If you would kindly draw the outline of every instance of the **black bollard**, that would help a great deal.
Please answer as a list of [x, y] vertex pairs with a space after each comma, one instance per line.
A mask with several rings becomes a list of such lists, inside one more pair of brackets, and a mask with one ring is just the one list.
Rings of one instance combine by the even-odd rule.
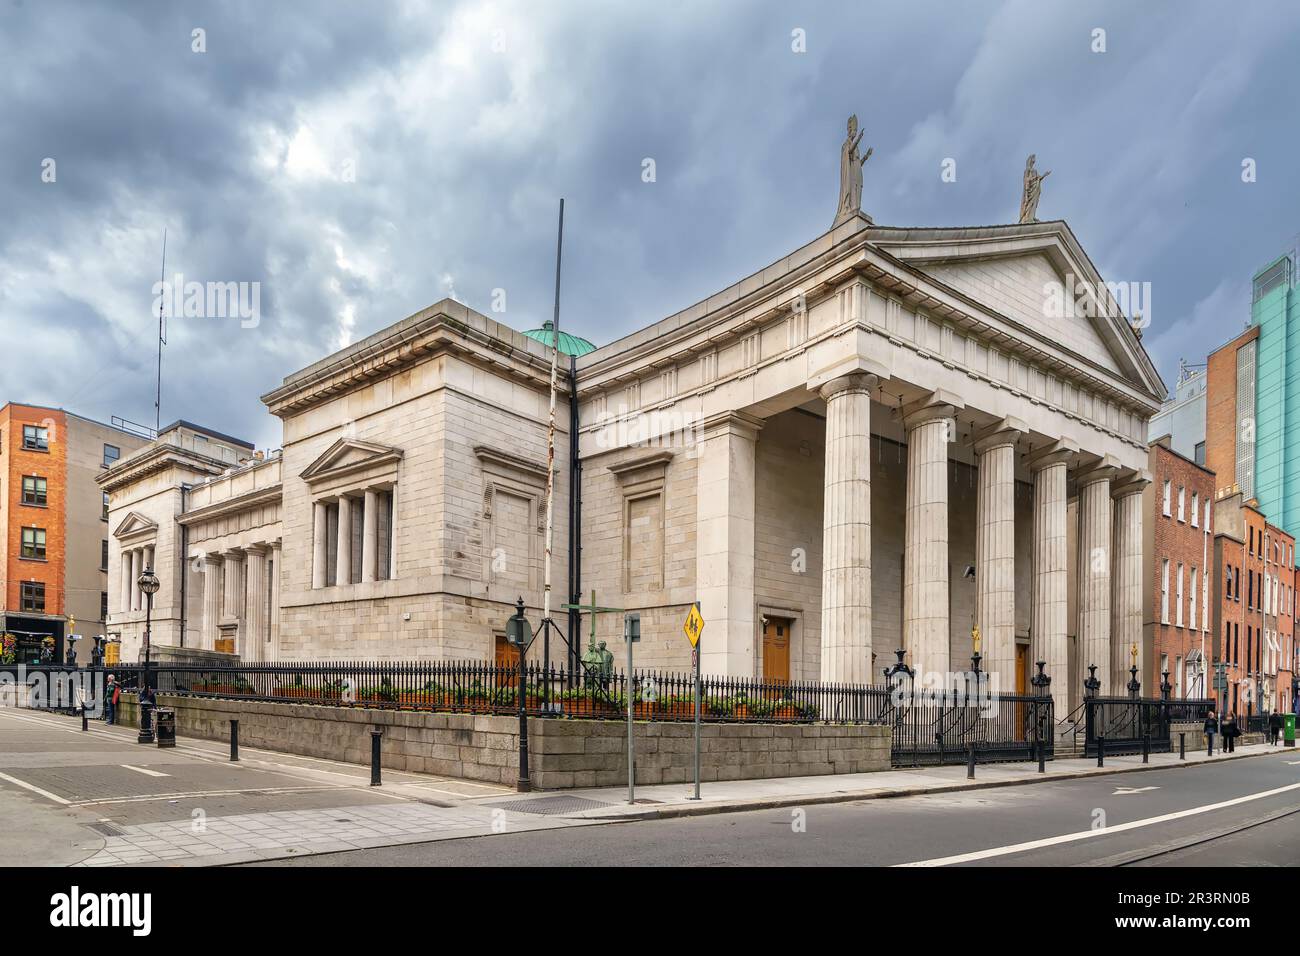
[[1144, 734], [1143, 738], [1142, 761], [1145, 764], [1149, 762], [1150, 744], [1150, 738], [1149, 734]]
[[238, 742], [238, 731], [239, 721], [233, 718], [230, 722], [230, 761], [239, 761]]
[[967, 771], [967, 779], [974, 779], [975, 775], [975, 752], [973, 744], [968, 744]]
[[378, 730], [371, 730], [372, 743], [371, 750], [371, 786], [381, 786], [381, 741], [382, 731]]
[[1100, 768], [1104, 766], [1104, 735], [1099, 735], [1097, 739], [1097, 767]]
[[1038, 768], [1038, 773], [1045, 773], [1046, 767], [1045, 744], [1040, 735], [1037, 744]]
[[1186, 760], [1185, 741], [1185, 732], [1180, 732], [1179, 736], [1180, 740], [1179, 755], [1180, 760]]
[[1214, 735], [1212, 732], [1206, 734], [1207, 746], [1207, 756], [1212, 757], [1213, 755], [1213, 741]]
[[84, 701], [81, 705], [81, 728], [83, 732], [88, 731], [88, 727], [87, 710]]

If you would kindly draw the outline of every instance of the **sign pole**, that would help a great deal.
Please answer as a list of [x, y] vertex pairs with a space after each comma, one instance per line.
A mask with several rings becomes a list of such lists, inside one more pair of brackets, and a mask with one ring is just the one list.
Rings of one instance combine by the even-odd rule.
[[694, 795], [691, 799], [700, 801], [700, 770], [702, 691], [700, 657], [700, 650], [698, 642], [693, 652], [695, 660], [695, 717], [694, 740]]

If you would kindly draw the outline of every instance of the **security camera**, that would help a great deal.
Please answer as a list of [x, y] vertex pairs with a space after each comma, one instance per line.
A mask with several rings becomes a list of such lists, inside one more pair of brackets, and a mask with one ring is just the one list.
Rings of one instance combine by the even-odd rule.
[[976, 574], [976, 570], [974, 566], [968, 564], [965, 568], [963, 575], [964, 578], [974, 578]]

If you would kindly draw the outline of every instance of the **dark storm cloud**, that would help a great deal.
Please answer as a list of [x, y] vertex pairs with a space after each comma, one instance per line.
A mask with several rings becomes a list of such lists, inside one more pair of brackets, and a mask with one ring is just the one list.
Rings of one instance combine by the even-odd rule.
[[[36, 359], [4, 363], [3, 397], [152, 422], [154, 321], [150, 311], [164, 225], [168, 230], [168, 273], [202, 281], [261, 283], [261, 323], [250, 329], [231, 319], [171, 319], [164, 377], [163, 418], [190, 417], [267, 444], [280, 435], [256, 398], [293, 370], [450, 294], [489, 314], [494, 289], [506, 290], [505, 323], [528, 329], [550, 313], [556, 198], [566, 196], [565, 327], [605, 342], [703, 298], [824, 231], [834, 214], [839, 141], [847, 114], [857, 112], [875, 153], [865, 171], [864, 206], [880, 224], [965, 225], [1014, 220], [1024, 156], [1035, 151], [1048, 178], [1039, 215], [1067, 219], [1107, 279], [1152, 282], [1154, 303], [1146, 342], [1169, 383], [1181, 354], [1196, 362], [1246, 319], [1250, 273], [1283, 249], [1300, 212], [1290, 169], [1297, 131], [1291, 75], [1299, 13], [1289, 4], [842, 3], [794, 4], [409, 3], [71, 4], [29, 2], [0, 6], [0, 348]], [[1244, 157], [1259, 162], [1259, 182], [1240, 182]], [[58, 182], [41, 183], [41, 162], [56, 159]], [[205, 29], [206, 53], [191, 52], [193, 29]], [[941, 163], [956, 160], [957, 182], [941, 181]], [[1090, 50], [1095, 28], [1106, 30], [1106, 53]], [[806, 32], [807, 53], [791, 51], [793, 30]], [[655, 160], [656, 182], [641, 181], [644, 159]]]

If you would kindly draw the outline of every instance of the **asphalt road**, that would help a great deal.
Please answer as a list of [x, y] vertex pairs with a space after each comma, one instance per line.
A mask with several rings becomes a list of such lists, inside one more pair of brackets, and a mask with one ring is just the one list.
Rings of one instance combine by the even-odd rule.
[[1283, 866], [1300, 864], [1300, 754], [1289, 752], [1191, 769], [1171, 769], [957, 793], [738, 813], [493, 836], [490, 847], [478, 838], [333, 854], [258, 864], [286, 866], [533, 866], [683, 865], [694, 866], [846, 866], [911, 864], [1025, 866]]

